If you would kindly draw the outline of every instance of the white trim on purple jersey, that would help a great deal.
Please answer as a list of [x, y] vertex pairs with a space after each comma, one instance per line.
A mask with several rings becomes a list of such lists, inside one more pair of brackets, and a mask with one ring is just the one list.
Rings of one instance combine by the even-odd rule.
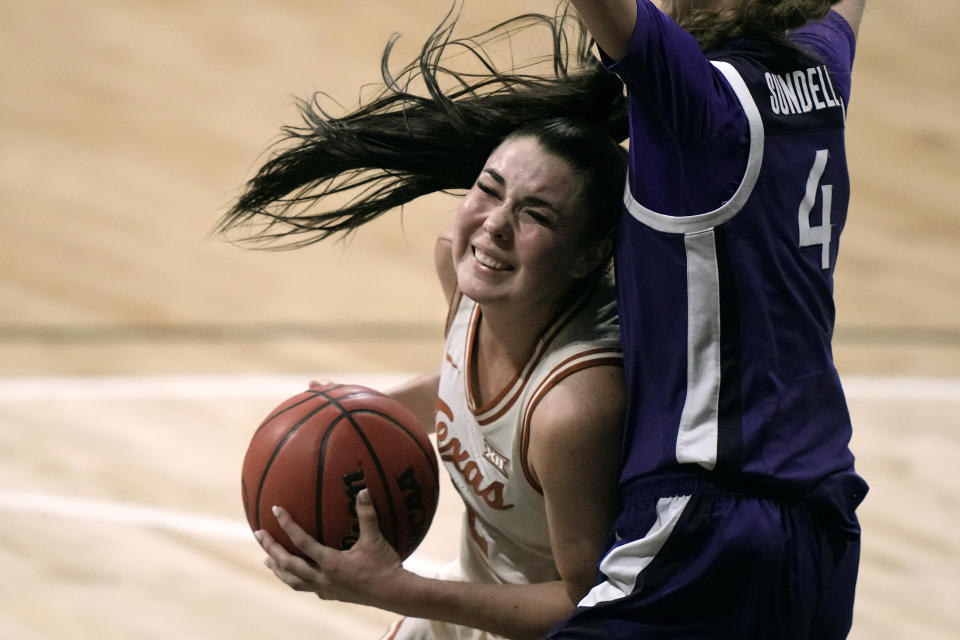
[[624, 204], [633, 217], [650, 227], [662, 232], [690, 234], [705, 231], [725, 222], [738, 213], [752, 192], [761, 168], [764, 145], [764, 130], [759, 111], [748, 88], [735, 68], [728, 63], [720, 61], [711, 62], [726, 78], [740, 102], [748, 121], [750, 143], [746, 167], [743, 177], [737, 189], [731, 198], [713, 211], [681, 217], [657, 212], [649, 209], [636, 200], [631, 192], [629, 183], [625, 186]]

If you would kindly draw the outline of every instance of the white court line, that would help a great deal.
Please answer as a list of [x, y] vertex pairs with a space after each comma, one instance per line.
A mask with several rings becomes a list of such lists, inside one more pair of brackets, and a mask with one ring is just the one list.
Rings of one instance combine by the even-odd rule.
[[[331, 381], [359, 384], [381, 390], [386, 390], [417, 375], [413, 373], [341, 373], [316, 375], [304, 374], [226, 375], [191, 375], [22, 377], [0, 378], [0, 402], [52, 399], [143, 398], [164, 399], [221, 397], [270, 398], [282, 399], [306, 388], [310, 380]], [[960, 378], [946, 377], [873, 376], [843, 376], [845, 394], [851, 398], [929, 399], [960, 400]]]
[[[384, 391], [416, 376], [403, 373], [377, 374], [350, 372], [319, 375], [299, 374], [267, 375], [107, 376], [68, 376], [0, 378], [0, 402], [51, 400], [131, 399], [226, 398], [232, 397], [282, 399], [307, 388], [310, 381], [333, 381], [363, 385]], [[175, 531], [201, 537], [255, 543], [251, 531], [245, 522], [143, 505], [33, 492], [0, 491], [0, 511], [15, 512]], [[445, 564], [416, 552], [403, 563], [411, 571], [427, 574], [434, 574]]]
[[239, 521], [128, 503], [89, 499], [33, 492], [0, 491], [0, 509], [15, 512], [95, 521], [109, 523], [163, 529], [186, 533], [209, 538], [253, 541], [251, 529], [244, 523]]
[[[213, 539], [256, 543], [251, 531], [246, 522], [130, 503], [116, 502], [33, 492], [0, 491], [0, 511], [93, 521], [103, 523], [167, 530]], [[408, 570], [426, 575], [436, 575], [445, 563], [431, 558], [422, 553], [415, 553], [403, 563]]]
[[842, 378], [845, 395], [849, 398], [862, 399], [898, 399], [921, 400], [941, 400], [956, 401], [960, 400], [960, 378], [939, 377], [881, 376], [848, 376]]
[[200, 398], [211, 397], [284, 398], [306, 389], [311, 381], [333, 381], [363, 385], [380, 390], [386, 390], [413, 377], [417, 374], [393, 373], [378, 374], [345, 372], [319, 375], [302, 374], [226, 375], [157, 375], [135, 376], [46, 376], [0, 378], [0, 401], [15, 401], [53, 399], [140, 398]]

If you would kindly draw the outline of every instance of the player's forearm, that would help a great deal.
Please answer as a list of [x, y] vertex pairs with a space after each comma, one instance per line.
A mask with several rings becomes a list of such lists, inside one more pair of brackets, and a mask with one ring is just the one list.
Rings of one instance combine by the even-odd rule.
[[382, 607], [405, 616], [437, 620], [483, 630], [509, 638], [540, 638], [551, 626], [573, 610], [573, 606], [561, 581], [529, 585], [484, 584], [430, 579], [410, 574], [402, 590], [392, 601], [384, 602]]
[[570, 0], [572, 4], [583, 21], [591, 35], [603, 51], [613, 59], [619, 59], [626, 54], [637, 17], [637, 9], [635, 0]]
[[439, 372], [435, 372], [418, 377], [389, 390], [388, 395], [397, 400], [415, 415], [427, 433], [432, 433], [436, 430], [434, 421], [439, 383]]

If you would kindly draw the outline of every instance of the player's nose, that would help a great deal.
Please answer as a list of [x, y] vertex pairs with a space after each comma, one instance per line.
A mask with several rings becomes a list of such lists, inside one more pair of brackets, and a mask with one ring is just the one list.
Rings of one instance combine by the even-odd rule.
[[488, 211], [482, 226], [483, 230], [492, 237], [497, 238], [507, 238], [512, 232], [513, 216], [505, 203], [497, 206]]

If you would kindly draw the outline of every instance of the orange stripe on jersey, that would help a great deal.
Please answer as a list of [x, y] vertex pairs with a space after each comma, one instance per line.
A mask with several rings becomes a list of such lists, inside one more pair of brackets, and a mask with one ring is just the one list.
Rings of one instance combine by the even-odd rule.
[[521, 434], [521, 458], [520, 463], [525, 477], [530, 484], [538, 493], [543, 494], [542, 487], [529, 464], [528, 455], [530, 432], [530, 424], [534, 410], [545, 395], [560, 382], [572, 374], [585, 369], [598, 366], [623, 366], [622, 353], [618, 348], [598, 348], [575, 354], [557, 365], [544, 379], [540, 386], [536, 389], [525, 409], [522, 419]]
[[474, 350], [481, 315], [479, 304], [473, 309], [466, 334], [466, 342], [464, 346], [464, 369], [467, 403], [469, 410], [475, 415], [481, 415], [497, 406], [514, 386], [519, 378], [519, 373], [515, 374], [508, 384], [504, 387], [496, 397], [481, 406], [477, 402], [473, 392], [471, 375]]
[[380, 640], [393, 640], [396, 638], [401, 626], [406, 619], [407, 618], [400, 618], [392, 623], [390, 627], [387, 631], [385, 635]]
[[[535, 371], [537, 366], [547, 352], [552, 343], [566, 326], [578, 315], [587, 303], [589, 296], [589, 292], [585, 292], [562, 314], [545, 330], [529, 360], [523, 368], [494, 400], [477, 409], [471, 398], [468, 398], [469, 405], [476, 418], [479, 425], [484, 426], [497, 420], [509, 410], [520, 396]], [[472, 354], [472, 349], [467, 349], [467, 372], [470, 372], [469, 360]], [[469, 348], [473, 344], [471, 331], [470, 341], [467, 345]], [[509, 398], [503, 399], [509, 394]]]

